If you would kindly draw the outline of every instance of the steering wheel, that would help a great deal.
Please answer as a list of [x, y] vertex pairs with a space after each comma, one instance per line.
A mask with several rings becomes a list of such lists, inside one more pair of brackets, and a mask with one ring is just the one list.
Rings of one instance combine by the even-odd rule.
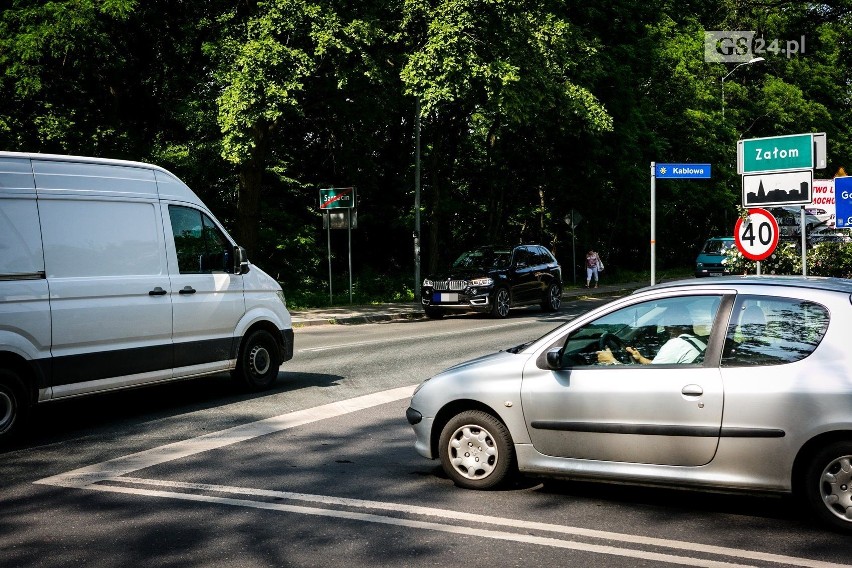
[[610, 332], [604, 332], [600, 337], [598, 342], [600, 350], [604, 350], [609, 348], [616, 360], [624, 364], [633, 364], [635, 361], [631, 354], [625, 350], [626, 344], [617, 336]]

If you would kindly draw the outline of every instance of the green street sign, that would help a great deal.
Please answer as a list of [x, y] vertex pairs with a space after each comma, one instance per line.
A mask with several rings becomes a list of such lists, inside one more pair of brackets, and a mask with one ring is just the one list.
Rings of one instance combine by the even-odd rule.
[[320, 210], [354, 208], [355, 206], [355, 191], [352, 186], [347, 188], [342, 188], [320, 189]]
[[742, 140], [737, 142], [738, 173], [742, 174], [788, 170], [812, 169], [814, 165], [814, 134], [802, 134]]

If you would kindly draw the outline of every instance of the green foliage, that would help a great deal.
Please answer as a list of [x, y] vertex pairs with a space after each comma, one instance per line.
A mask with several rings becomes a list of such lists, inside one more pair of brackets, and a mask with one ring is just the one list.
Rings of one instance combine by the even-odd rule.
[[[819, 243], [807, 249], [806, 255], [807, 271], [808, 276], [824, 276], [844, 278], [852, 278], [852, 244], [844, 243]], [[801, 253], [796, 244], [788, 242], [781, 242], [770, 257], [761, 262], [761, 274], [772, 275], [802, 275]], [[756, 262], [746, 259], [735, 246], [726, 252], [725, 266], [732, 274], [755, 274], [757, 269]]]
[[[804, 132], [827, 132], [829, 167], [815, 176], [830, 178], [839, 167], [852, 168], [852, 104], [849, 96], [852, 29], [848, 3], [818, 4], [619, 0], [607, 4], [517, 0], [366, 0], [352, 4], [330, 0], [256, 0], [235, 3], [222, 0], [12, 0], [0, 15], [0, 149], [66, 153], [151, 161], [171, 169], [199, 193], [262, 267], [282, 281], [288, 290], [327, 290], [329, 246], [318, 209], [318, 188], [357, 186], [359, 227], [352, 234], [353, 271], [365, 298], [381, 295], [372, 287], [390, 279], [385, 295], [403, 294], [413, 279], [414, 132], [416, 115], [421, 123], [421, 244], [423, 272], [453, 259], [461, 250], [486, 242], [536, 241], [551, 247], [566, 268], [573, 251], [593, 246], [609, 261], [610, 277], [643, 273], [650, 264], [649, 162], [711, 162], [713, 180], [667, 180], [656, 185], [657, 271], [688, 268], [706, 237], [731, 234], [741, 196], [734, 158], [737, 139]], [[765, 63], [744, 67], [703, 61], [704, 30], [755, 30], [768, 41], [807, 38], [804, 54], [764, 53]], [[809, 252], [809, 273], [849, 274], [846, 249], [822, 244]], [[331, 231], [332, 274], [335, 279], [348, 272], [348, 248], [342, 232]], [[782, 248], [763, 268], [798, 274], [797, 256]], [[572, 210], [584, 219], [573, 231], [563, 220]]]

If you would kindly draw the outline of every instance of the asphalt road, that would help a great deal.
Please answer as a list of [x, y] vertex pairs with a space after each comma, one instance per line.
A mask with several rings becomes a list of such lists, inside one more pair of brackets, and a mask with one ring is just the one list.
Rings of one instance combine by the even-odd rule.
[[437, 463], [422, 458], [413, 450], [413, 436], [403, 416], [411, 389], [422, 379], [462, 360], [533, 339], [600, 301], [570, 303], [554, 316], [534, 310], [518, 311], [502, 322], [471, 315], [435, 321], [408, 321], [350, 326], [325, 326], [297, 330], [295, 358], [284, 365], [275, 389], [261, 394], [240, 393], [225, 376], [71, 401], [39, 408], [33, 430], [16, 446], [0, 454], [0, 566], [474, 566], [786, 566], [829, 567], [850, 565], [850, 538], [826, 531], [804, 518], [789, 498], [733, 495], [553, 480], [523, 479], [504, 491], [477, 492], [458, 489], [443, 475]]

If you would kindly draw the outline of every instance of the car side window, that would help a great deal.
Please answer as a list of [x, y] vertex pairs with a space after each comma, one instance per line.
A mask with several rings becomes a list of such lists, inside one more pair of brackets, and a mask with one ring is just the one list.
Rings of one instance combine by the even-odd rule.
[[[644, 364], [703, 364], [706, 348], [721, 300], [718, 295], [702, 295], [660, 299], [631, 305], [608, 314], [572, 333], [566, 340], [562, 350], [561, 359], [563, 367], [599, 366], [608, 364], [599, 360], [598, 351], [610, 350], [615, 360], [609, 362], [628, 366]], [[632, 355], [633, 349], [641, 355], [641, 360]]]
[[813, 302], [796, 299], [745, 295], [737, 298], [727, 332], [722, 361], [722, 367], [733, 367], [777, 365], [799, 361], [812, 353], [822, 339], [828, 327], [829, 313], [825, 307]]
[[231, 245], [224, 235], [207, 215], [200, 211], [192, 208], [170, 205], [169, 210], [178, 261], [178, 269], [181, 274], [207, 274], [217, 272], [233, 272], [231, 257]]
[[512, 261], [512, 267], [522, 267], [529, 266], [532, 259], [530, 257], [528, 250], [524, 247], [518, 247], [514, 249]]

